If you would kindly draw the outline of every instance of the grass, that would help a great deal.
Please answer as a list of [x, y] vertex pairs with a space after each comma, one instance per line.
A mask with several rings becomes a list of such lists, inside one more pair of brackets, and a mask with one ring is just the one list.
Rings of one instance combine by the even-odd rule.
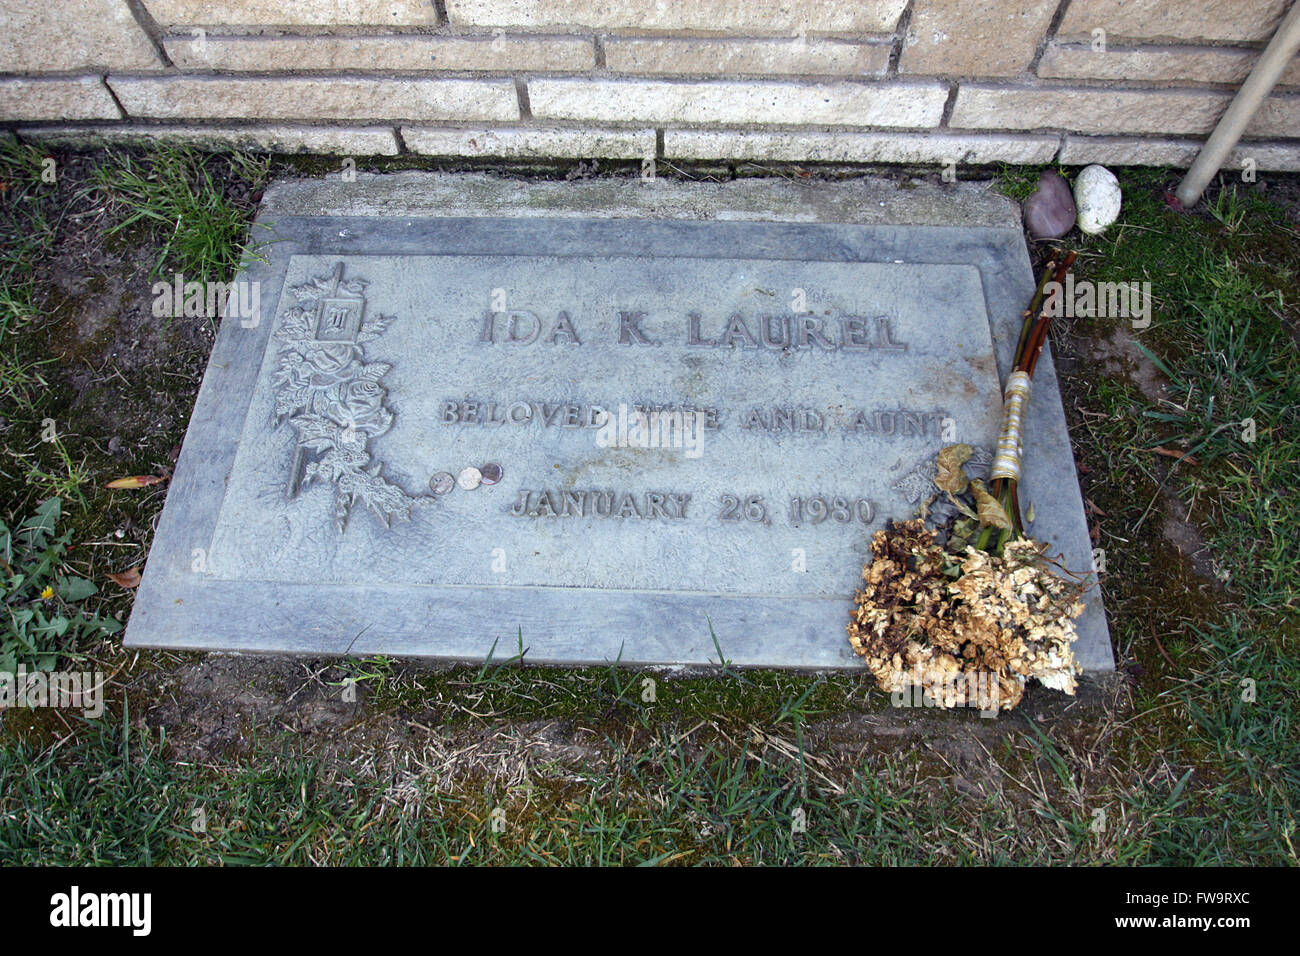
[[[27, 328], [38, 321], [45, 299], [38, 275], [38, 265], [53, 248], [59, 211], [56, 201], [57, 167], [47, 164], [47, 157], [36, 148], [7, 141], [0, 145], [0, 274], [0, 417], [11, 425], [14, 419], [33, 426], [41, 422], [41, 398], [49, 392], [42, 368], [55, 361], [51, 358], [34, 356], [18, 344]], [[16, 453], [20, 460], [28, 459], [22, 476], [40, 499], [74, 497], [86, 506], [80, 489], [88, 477], [83, 463], [74, 462], [64, 444], [57, 438], [46, 444], [56, 451], [57, 462], [49, 471], [30, 454]], [[49, 170], [54, 173], [55, 182], [48, 182]]]
[[[1296, 347], [1295, 271], [1300, 265], [1294, 227], [1287, 227], [1278, 209], [1253, 194], [1229, 185], [1209, 203], [1210, 216], [1189, 219], [1167, 209], [1152, 188], [1130, 191], [1131, 214], [1147, 224], [1145, 230], [1118, 230], [1114, 237], [1095, 241], [1082, 275], [1118, 275], [1151, 281], [1159, 307], [1151, 329], [1138, 334], [1138, 344], [1165, 378], [1167, 396], [1142, 408], [1139, 439], [1134, 442], [1131, 416], [1125, 415], [1097, 434], [1102, 443], [1118, 447], [1170, 447], [1197, 458], [1196, 466], [1174, 465], [1160, 483], [1192, 509], [1204, 512], [1203, 523], [1217, 561], [1231, 569], [1233, 587], [1254, 608], [1294, 612], [1300, 591], [1300, 562], [1295, 561], [1295, 516], [1300, 513], [1300, 354]], [[1126, 412], [1123, 403], [1112, 403], [1104, 412]], [[1279, 245], [1275, 237], [1290, 232], [1291, 245]]]
[[83, 511], [89, 506], [82, 488], [91, 481], [92, 476], [88, 469], [84, 458], [79, 462], [75, 461], [64, 442], [57, 435], [48, 442], [56, 452], [59, 466], [56, 470], [47, 472], [38, 462], [28, 466], [27, 482], [38, 490], [41, 497], [59, 499], [75, 499]]
[[[155, 275], [176, 270], [190, 281], [210, 282], [231, 280], [241, 260], [258, 254], [247, 233], [252, 205], [269, 172], [269, 159], [242, 155], [214, 158], [183, 148], [162, 148], [142, 153], [110, 153], [88, 163], [76, 156], [52, 158], [30, 145], [0, 145], [0, 421], [8, 424], [4, 437], [9, 467], [0, 469], [0, 491], [14, 493], [13, 514], [55, 496], [86, 513], [104, 505], [103, 496], [89, 493], [104, 459], [102, 444], [87, 453], [87, 434], [77, 434], [75, 406], [103, 389], [71, 396], [61, 379], [86, 360], [97, 344], [85, 341], [76, 319], [85, 299], [105, 284], [105, 276], [92, 273], [70, 290], [40, 271], [61, 246], [73, 246], [92, 235], [88, 250], [69, 252], [71, 259], [114, 260], [101, 269], [121, 268], [106, 250], [143, 248], [151, 251], [149, 274], [127, 278], [126, 289], [148, 290]], [[152, 381], [133, 382], [101, 360], [95, 370], [132, 386], [129, 396], [117, 392], [123, 416], [132, 416], [153, 403]], [[157, 470], [152, 461], [140, 470]]]
[[0, 414], [4, 419], [35, 411], [35, 397], [46, 383], [40, 374], [41, 359], [23, 357], [13, 338], [38, 315], [42, 298], [37, 276], [37, 265], [48, 252], [54, 242], [53, 211], [50, 201], [51, 188], [42, 179], [44, 156], [38, 150], [9, 141], [0, 142]]
[[[1106, 585], [1108, 609], [1121, 656], [1139, 670], [1131, 729], [1120, 737], [1133, 747], [1133, 763], [1156, 761], [1187, 769], [1175, 816], [1161, 812], [1147, 839], [1163, 859], [1205, 863], [1259, 858], [1294, 863], [1297, 798], [1300, 787], [1300, 741], [1295, 733], [1299, 679], [1296, 615], [1300, 573], [1294, 545], [1300, 511], [1300, 356], [1295, 349], [1300, 312], [1295, 293], [1300, 239], [1279, 206], [1240, 184], [1220, 184], [1195, 215], [1174, 213], [1162, 199], [1170, 176], [1131, 170], [1125, 177], [1125, 216], [1108, 234], [1086, 240], [1078, 270], [1080, 279], [1151, 282], [1156, 306], [1150, 328], [1130, 333], [1164, 385], [1161, 395], [1149, 398], [1125, 375], [1091, 369], [1073, 383], [1077, 397], [1076, 452], [1098, 473], [1090, 491], [1106, 518], [1097, 521], [1111, 566]], [[1196, 578], [1159, 531], [1169, 518], [1190, 521], [1203, 538], [1205, 555], [1224, 588], [1217, 589]], [[1093, 327], [1059, 331], [1076, 338], [1114, 333], [1114, 324], [1098, 318]], [[1151, 454], [1158, 446], [1192, 455], [1196, 463]], [[1124, 795], [1126, 806], [1160, 811], [1131, 791]]]
[[[1236, 583], [1253, 602], [1293, 610], [1300, 585], [1300, 562], [1296, 562], [1287, 517], [1300, 511], [1300, 431], [1292, 426], [1300, 406], [1300, 357], [1295, 346], [1297, 308], [1294, 293], [1300, 250], [1280, 208], [1242, 186], [1229, 184], [1208, 197], [1200, 216], [1173, 213], [1161, 199], [1162, 175], [1134, 170], [1129, 176], [1124, 219], [1106, 235], [1086, 240], [1077, 271], [1080, 280], [1151, 282], [1156, 308], [1151, 328], [1133, 333], [1137, 346], [1165, 380], [1165, 396], [1149, 402], [1129, 383], [1108, 375], [1093, 380], [1104, 427], [1092, 430], [1091, 448], [1108, 450], [1111, 476], [1152, 475], [1151, 458], [1133, 450], [1167, 447], [1197, 458], [1196, 466], [1175, 465], [1156, 484], [1208, 509], [1205, 522], [1217, 558], [1231, 554]], [[1020, 170], [1004, 184], [1008, 194], [1020, 193], [1031, 176]], [[1107, 319], [1096, 319], [1097, 326], [1108, 332]]]
[[126, 153], [117, 154], [97, 169], [92, 182], [120, 210], [118, 219], [108, 230], [108, 236], [144, 236], [159, 245], [158, 258], [150, 277], [178, 270], [190, 280], [210, 282], [232, 275], [245, 255], [257, 251], [248, 244], [247, 212], [227, 194], [229, 181], [263, 184], [269, 170], [269, 159], [235, 152], [229, 159], [229, 168], [220, 179], [201, 155], [186, 147], [157, 150], [141, 161]]
[[[814, 862], [817, 858], [888, 861], [907, 854], [902, 831], [915, 827], [915, 820], [882, 812], [909, 799], [907, 787], [889, 791], [876, 776], [862, 776], [841, 806], [830, 806], [823, 795], [797, 793], [782, 774], [747, 765], [743, 759], [714, 748], [692, 757], [667, 739], [633, 753], [618, 753], [612, 767], [592, 772], [580, 787], [511, 795], [486, 791], [461, 795], [432, 792], [417, 784], [394, 788], [350, 774], [330, 780], [311, 758], [282, 756], [231, 773], [171, 764], [158, 755], [158, 741], [133, 739], [127, 722], [119, 720], [88, 726], [68, 754], [73, 766], [20, 744], [0, 754], [0, 779], [5, 807], [22, 806], [24, 813], [0, 813], [0, 854], [11, 864], [232, 864], [262, 862], [318, 865], [535, 862], [583, 864]], [[806, 832], [796, 832], [795, 809], [802, 809]]]
[[[4, 140], [0, 145], [0, 231], [0, 335], [19, 328], [35, 316], [39, 299], [36, 278], [37, 264], [50, 247], [55, 237], [48, 197], [53, 191], [43, 178], [45, 155], [35, 148]], [[8, 369], [7, 362], [0, 369]]]
[[[1080, 244], [1079, 279], [1152, 282], [1154, 319], [1145, 331], [1108, 319], [1066, 320], [1053, 332], [1076, 456], [1107, 568], [1103, 583], [1121, 676], [1072, 707], [1050, 693], [1031, 693], [1018, 713], [988, 722], [969, 712], [898, 711], [859, 674], [811, 675], [734, 669], [719, 646], [714, 672], [674, 676], [622, 667], [542, 668], [527, 664], [527, 633], [504, 634], [492, 660], [476, 667], [426, 667], [384, 658], [260, 663], [163, 654], [127, 656], [113, 641], [77, 641], [65, 648], [116, 677], [105, 717], [91, 721], [69, 712], [9, 712], [0, 731], [0, 859], [7, 863], [247, 864], [584, 863], [679, 865], [890, 863], [1295, 864], [1300, 762], [1296, 630], [1297, 418], [1300, 239], [1278, 205], [1258, 189], [1216, 187], [1196, 214], [1174, 214], [1161, 199], [1169, 174], [1127, 170], [1122, 222]], [[151, 269], [226, 279], [245, 251], [249, 191], [266, 176], [266, 162], [181, 152], [100, 157], [54, 201], [29, 179], [42, 157], [31, 152], [5, 159], [6, 178], [28, 177], [5, 195], [3, 276], [17, 301], [40, 304], [51, 282], [25, 244], [65, 242], [72, 196], [108, 211], [90, 227], [102, 241], [145, 244]], [[0, 342], [2, 411], [25, 429], [20, 454], [40, 454], [38, 475], [9, 518], [39, 491], [82, 489], [88, 507], [70, 507], [75, 571], [89, 577], [126, 552], [114, 531], [151, 523], [163, 501], [157, 489], [113, 497], [101, 488], [123, 465], [83, 453], [77, 408], [58, 404], [66, 360], [49, 361], [55, 327], [18, 308]], [[1007, 168], [999, 184], [1020, 199], [1034, 187], [1039, 169]], [[62, 451], [37, 439], [41, 417], [57, 407]], [[1122, 340], [1133, 344], [1112, 363], [1090, 359], [1092, 348]], [[1186, 554], [1167, 535], [1172, 521], [1200, 538]], [[88, 599], [122, 615], [129, 594]], [[226, 694], [207, 696], [195, 688], [224, 674]], [[1191, 454], [1179, 462], [1154, 448]]]

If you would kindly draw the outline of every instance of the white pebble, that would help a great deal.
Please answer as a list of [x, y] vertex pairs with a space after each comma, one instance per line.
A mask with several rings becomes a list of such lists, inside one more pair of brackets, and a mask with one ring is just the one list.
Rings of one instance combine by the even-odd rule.
[[1118, 219], [1121, 208], [1122, 194], [1117, 178], [1105, 167], [1094, 164], [1086, 167], [1079, 172], [1074, 185], [1074, 196], [1077, 209], [1077, 220], [1080, 230], [1086, 234], [1099, 234]]

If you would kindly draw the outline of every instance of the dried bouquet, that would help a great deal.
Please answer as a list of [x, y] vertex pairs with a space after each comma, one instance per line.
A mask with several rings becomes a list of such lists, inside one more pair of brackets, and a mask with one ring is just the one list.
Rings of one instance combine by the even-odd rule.
[[1073, 695], [1080, 670], [1071, 650], [1086, 581], [1057, 573], [1044, 545], [1025, 536], [1018, 499], [1024, 414], [1034, 370], [1054, 311], [1051, 304], [1076, 256], [1055, 254], [1043, 272], [1035, 295], [1026, 312], [1013, 366], [1005, 388], [1002, 426], [986, 483], [966, 472], [975, 450], [967, 444], [950, 445], [937, 452], [933, 491], [914, 520], [894, 522], [872, 537], [872, 560], [863, 570], [864, 587], [857, 593], [848, 631], [851, 647], [863, 658], [882, 689], [893, 694], [919, 686], [935, 707], [973, 706], [987, 712], [1011, 709], [1020, 702], [1028, 679]]

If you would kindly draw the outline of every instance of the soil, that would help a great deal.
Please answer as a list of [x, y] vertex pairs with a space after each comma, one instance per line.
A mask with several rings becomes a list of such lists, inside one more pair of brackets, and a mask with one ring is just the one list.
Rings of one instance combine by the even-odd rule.
[[[271, 738], [287, 738], [295, 751], [309, 753], [329, 766], [353, 765], [365, 755], [376, 773], [392, 773], [405, 756], [416, 754], [427, 764], [435, 754], [446, 782], [474, 778], [509, 784], [534, 763], [544, 759], [572, 774], [614, 759], [610, 739], [627, 738], [629, 730], [592, 719], [524, 720], [483, 719], [444, 721], [437, 711], [419, 706], [373, 707], [366, 683], [354, 684], [354, 700], [344, 693], [344, 672], [334, 659], [213, 653], [136, 673], [125, 685], [141, 724], [166, 737], [171, 759], [201, 764], [252, 755]], [[980, 718], [976, 712], [886, 707], [870, 712], [847, 712], [807, 724], [802, 736], [809, 759], [832, 779], [848, 780], [865, 755], [910, 753], [929, 758], [936, 768], [958, 774], [957, 787], [977, 797], [1002, 774], [992, 756], [1010, 732], [1023, 732], [1031, 719], [1057, 737], [1092, 738], [1120, 688], [1118, 680], [1084, 681], [1074, 699], [1037, 688], [1028, 693], [1020, 711], [994, 719]], [[737, 732], [721, 714], [685, 745], [690, 752], [709, 739]], [[417, 680], [423, 674], [448, 672], [445, 666], [412, 661], [401, 666], [397, 680]], [[779, 737], [750, 726], [743, 729], [758, 748], [783, 745]]]

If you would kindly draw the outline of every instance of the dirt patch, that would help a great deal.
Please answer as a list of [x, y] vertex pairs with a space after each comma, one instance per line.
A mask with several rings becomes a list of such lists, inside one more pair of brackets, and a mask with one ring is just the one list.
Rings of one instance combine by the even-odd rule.
[[1300, 228], [1300, 179], [1293, 177], [1268, 175], [1255, 186], [1266, 198], [1284, 208], [1288, 221], [1294, 226]]
[[49, 266], [56, 282], [50, 304], [51, 340], [57, 351], [60, 390], [68, 397], [66, 416], [77, 432], [106, 456], [154, 470], [173, 462], [172, 450], [183, 435], [214, 338], [212, 331], [202, 320], [157, 318], [152, 315], [152, 257], [138, 251], [105, 252], [81, 258], [62, 248]]
[[281, 730], [300, 735], [334, 734], [363, 717], [362, 705], [341, 700], [341, 687], [329, 687], [320, 676], [330, 667], [320, 663], [212, 654], [196, 663], [188, 664], [170, 672], [156, 671], [131, 688], [144, 706], [143, 723], [155, 730], [164, 731], [177, 758], [192, 760], [231, 757], [250, 752], [254, 738]]
[[[452, 716], [435, 695], [403, 694], [399, 706], [373, 707], [371, 689], [363, 679], [345, 694], [346, 669], [339, 660], [212, 653], [174, 667], [140, 671], [125, 687], [139, 722], [165, 738], [171, 759], [199, 763], [249, 756], [277, 738], [335, 768], [364, 764], [370, 774], [422, 773], [445, 781], [474, 779], [512, 788], [531, 779], [543, 764], [564, 779], [613, 760], [617, 742], [646, 742], [664, 730], [691, 753], [713, 740], [789, 758], [798, 756], [792, 733], [721, 712], [688, 718], [666, 708], [647, 727], [611, 718], [602, 701], [593, 701], [589, 713], [563, 719], [501, 719], [491, 714], [475, 715], [467, 694], [464, 710]], [[974, 782], [993, 772], [992, 754], [1031, 720], [1066, 738], [1094, 728], [1114, 698], [1115, 678], [1100, 680], [1084, 679], [1075, 698], [1035, 687], [1027, 694], [1023, 712], [984, 719], [975, 711], [883, 706], [871, 712], [847, 711], [809, 724], [802, 732], [802, 753], [831, 780], [847, 780], [861, 759], [931, 754], [936, 767], [953, 767]], [[385, 679], [403, 687], [417, 687], [422, 676], [454, 672], [444, 665], [402, 662]], [[531, 668], [520, 687], [521, 698], [545, 691], [548, 668]], [[672, 697], [672, 678], [662, 677], [661, 695]]]
[[[370, 706], [370, 690], [364, 680], [347, 684], [347, 671], [338, 660], [213, 653], [174, 669], [144, 672], [126, 688], [141, 714], [142, 723], [155, 731], [164, 731], [171, 753], [176, 759], [201, 760], [245, 756], [269, 736], [291, 733], [296, 747], [326, 759], [352, 759], [359, 745], [379, 751], [440, 755], [443, 763], [485, 764], [497, 761], [504, 772], [525, 755], [578, 765], [597, 757], [599, 752], [585, 741], [596, 733], [580, 729], [568, 720], [490, 721], [452, 726], [441, 724], [437, 710], [419, 705], [379, 709]], [[413, 662], [393, 679], [403, 680], [426, 670], [445, 670]]]
[[1165, 379], [1147, 355], [1141, 351], [1133, 331], [1124, 325], [1116, 325], [1103, 334], [1080, 340], [1084, 357], [1101, 374], [1131, 380], [1149, 401], [1158, 402], [1167, 395]]
[[142, 235], [107, 236], [114, 217], [90, 178], [94, 166], [102, 157], [60, 155], [58, 190], [47, 200], [57, 212], [53, 246], [37, 267], [37, 317], [14, 338], [17, 358], [36, 367], [44, 384], [37, 399], [39, 417], [15, 421], [6, 436], [6, 447], [22, 465], [4, 469], [0, 489], [12, 501], [29, 503], [52, 492], [27, 480], [27, 469], [34, 467], [60, 478], [68, 472], [52, 443], [40, 439], [45, 420], [51, 420], [68, 457], [87, 477], [76, 490], [86, 504], [66, 502], [64, 511], [78, 541], [99, 541], [120, 531], [109, 551], [89, 547], [82, 560], [106, 559], [113, 570], [142, 565], [159, 503], [150, 495], [117, 495], [103, 491], [104, 482], [130, 473], [166, 473], [177, 455], [214, 337], [208, 320], [160, 318], [153, 316], [152, 272], [158, 261], [159, 247]]
[[1162, 536], [1190, 562], [1196, 574], [1218, 589], [1222, 591], [1222, 580], [1213, 561], [1210, 547], [1195, 526], [1177, 515], [1179, 503], [1175, 501], [1168, 501], [1168, 510], [1164, 516], [1161, 527]]

